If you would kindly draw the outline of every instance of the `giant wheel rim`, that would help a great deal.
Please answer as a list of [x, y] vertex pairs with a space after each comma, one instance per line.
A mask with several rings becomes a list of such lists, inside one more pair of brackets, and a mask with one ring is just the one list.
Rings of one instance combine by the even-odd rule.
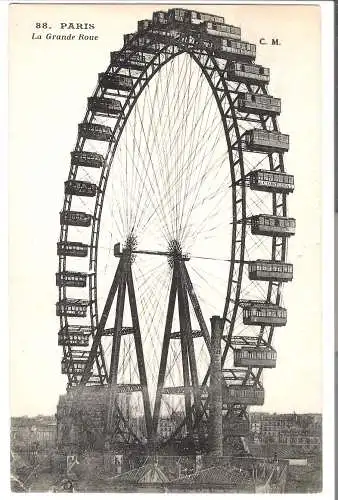
[[[145, 68], [134, 80], [133, 88], [125, 99], [123, 110], [114, 127], [113, 134], [114, 139], [110, 141], [104, 165], [101, 172], [95, 204], [90, 242], [89, 270], [93, 273], [89, 278], [89, 294], [91, 331], [94, 335], [98, 324], [97, 283], [97, 266], [98, 244], [103, 203], [111, 165], [122, 133], [129, 116], [138, 98], [158, 71], [173, 58], [183, 53], [189, 54], [202, 71], [211, 88], [221, 115], [228, 147], [232, 182], [232, 196], [233, 200], [231, 258], [229, 277], [223, 317], [225, 321], [223, 362], [232, 346], [232, 339], [241, 298], [241, 289], [245, 258], [245, 243], [248, 230], [246, 196], [246, 182], [241, 182], [245, 178], [247, 169], [241, 144], [242, 133], [240, 129], [238, 112], [235, 106], [238, 93], [245, 88], [249, 92], [267, 94], [266, 85], [251, 85], [247, 83], [236, 83], [237, 89], [231, 88], [226, 78], [227, 65], [233, 60], [219, 60], [198, 40], [193, 40], [182, 33], [174, 42], [171, 38], [161, 45], [161, 49], [157, 51], [158, 43], [154, 37], [150, 44], [156, 52]], [[273, 237], [271, 244], [271, 260], [285, 261], [287, 249], [287, 237]], [[272, 215], [287, 216], [286, 195], [272, 194]], [[282, 283], [269, 282], [265, 300], [280, 305]], [[279, 153], [270, 153], [266, 156], [271, 170], [284, 172], [283, 155]], [[140, 49], [135, 47], [135, 43], [144, 33], [135, 35], [120, 52], [132, 56], [140, 53]], [[264, 120], [261, 116], [259, 125], [263, 129], [279, 131], [276, 117], [269, 116]], [[261, 367], [254, 373], [248, 368], [242, 382], [244, 386], [252, 376], [255, 384], [260, 386]], [[265, 338], [266, 342], [271, 345], [274, 330], [274, 326], [260, 328], [259, 339]], [[104, 364], [98, 365], [98, 382], [103, 385], [107, 379], [107, 371]], [[71, 361], [68, 374], [69, 386], [77, 385], [79, 378], [72, 369]], [[68, 226], [64, 223], [61, 227], [60, 242], [67, 242]], [[65, 195], [63, 211], [70, 210], [72, 205], [72, 195]], [[75, 180], [79, 167], [72, 164], [68, 180]], [[59, 256], [59, 272], [66, 271], [66, 257]], [[91, 123], [95, 118], [95, 114], [87, 110], [83, 123]], [[79, 136], [75, 150], [79, 152], [83, 151], [85, 140]], [[122, 68], [109, 66], [104, 74], [118, 74]], [[66, 299], [66, 286], [59, 286], [59, 301]], [[72, 360], [72, 347], [64, 344], [64, 355]], [[68, 317], [64, 315], [60, 317], [60, 328], [68, 327]], [[99, 97], [105, 94], [99, 83], [92, 97]], [[236, 410], [244, 411], [244, 405], [235, 405]], [[151, 35], [151, 29], [146, 34]]]

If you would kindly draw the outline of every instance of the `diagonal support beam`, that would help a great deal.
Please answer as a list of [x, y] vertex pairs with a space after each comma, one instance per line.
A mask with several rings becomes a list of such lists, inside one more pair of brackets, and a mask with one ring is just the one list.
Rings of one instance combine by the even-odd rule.
[[[196, 411], [196, 415], [199, 416], [201, 409], [201, 400], [195, 352], [192, 331], [190, 314], [186, 284], [184, 277], [184, 271], [183, 264], [180, 262], [178, 266], [179, 273], [178, 278], [178, 299], [180, 323], [180, 328], [183, 333], [181, 339], [185, 341], [189, 361], [190, 369], [191, 382], [194, 389], [194, 403]], [[192, 429], [190, 429], [190, 434], [192, 433]], [[182, 352], [182, 358], [183, 356], [183, 350]], [[190, 398], [190, 392], [188, 395]]]
[[120, 260], [110, 289], [107, 298], [103, 311], [97, 330], [96, 334], [94, 338], [86, 365], [80, 382], [81, 385], [85, 385], [88, 381], [90, 377], [90, 375], [97, 352], [101, 342], [101, 338], [104, 332], [105, 327], [113, 302], [116, 294], [120, 279], [121, 275], [121, 271], [122, 265]]
[[[121, 338], [121, 334], [124, 310], [125, 302], [126, 282], [125, 269], [122, 268], [121, 272], [117, 298], [116, 309], [115, 323], [114, 327], [115, 333], [113, 340], [111, 356], [111, 360], [108, 379], [108, 388], [107, 409], [108, 413], [107, 418], [107, 425], [106, 430], [109, 436], [116, 425], [114, 421], [116, 416], [115, 409], [116, 405], [117, 383], [117, 377], [118, 369]], [[122, 258], [121, 263], [123, 264]]]
[[167, 312], [162, 350], [160, 363], [158, 380], [155, 401], [153, 417], [153, 429], [155, 436], [157, 432], [160, 411], [162, 392], [164, 384], [168, 355], [170, 341], [174, 310], [177, 292], [177, 283], [173, 275], [172, 279]]
[[134, 339], [136, 351], [140, 382], [142, 389], [144, 412], [147, 434], [148, 439], [151, 443], [153, 440], [153, 433], [150, 403], [148, 387], [146, 374], [144, 357], [141, 337], [139, 320], [132, 272], [130, 263], [128, 264], [127, 279], [127, 284], [130, 307], [134, 332]]
[[182, 263], [182, 270], [186, 286], [190, 299], [192, 305], [201, 330], [207, 347], [210, 354], [211, 345], [210, 340], [210, 335], [205, 321], [195, 292], [188, 272], [184, 263]]

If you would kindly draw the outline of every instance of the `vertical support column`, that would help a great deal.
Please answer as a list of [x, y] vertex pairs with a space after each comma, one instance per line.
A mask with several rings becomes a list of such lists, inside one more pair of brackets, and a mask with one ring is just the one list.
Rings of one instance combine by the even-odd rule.
[[185, 398], [185, 407], [187, 423], [187, 430], [189, 437], [193, 438], [193, 426], [192, 403], [191, 385], [193, 385], [193, 382], [190, 376], [191, 365], [189, 368], [189, 354], [189, 349], [188, 338], [189, 334], [188, 329], [186, 313], [184, 305], [184, 286], [182, 282], [181, 268], [179, 262], [175, 262], [174, 267], [174, 272], [177, 278], [178, 309], [179, 311], [180, 335], [183, 374], [183, 378], [185, 390], [184, 396]]
[[221, 361], [221, 340], [224, 324], [224, 320], [218, 316], [213, 316], [211, 319], [211, 352], [210, 385], [209, 427], [209, 441], [210, 449], [209, 454], [212, 456], [222, 456], [223, 452], [222, 412], [222, 384]]

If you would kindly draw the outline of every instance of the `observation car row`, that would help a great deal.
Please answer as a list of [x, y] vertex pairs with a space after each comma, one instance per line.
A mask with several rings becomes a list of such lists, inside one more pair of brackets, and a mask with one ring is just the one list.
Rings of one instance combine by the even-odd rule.
[[[248, 174], [250, 189], [260, 191], [276, 193], [290, 193], [294, 191], [294, 176], [285, 173], [259, 169]], [[85, 181], [73, 180], [65, 181], [65, 194], [89, 197], [94, 197], [97, 193], [97, 188], [96, 184]], [[69, 225], [87, 224], [87, 219], [79, 215], [75, 215], [72, 217], [66, 216], [62, 219]]]
[[241, 39], [241, 28], [233, 25], [225, 24], [225, 21], [223, 17], [191, 11], [183, 9], [170, 9], [168, 12], [160, 11], [153, 13], [152, 20], [147, 19], [138, 21], [138, 32], [143, 32], [151, 29], [155, 33], [159, 30], [183, 29], [185, 33], [192, 31], [202, 36], [217, 37], [223, 37], [237, 39]]
[[229, 65], [226, 71], [226, 75], [229, 80], [241, 83], [264, 84], [268, 84], [270, 80], [270, 72], [269, 68], [264, 67], [260, 65], [252, 64], [245, 64], [238, 62], [233, 61]]
[[58, 345], [83, 346], [89, 346], [89, 339], [91, 332], [91, 327], [82, 325], [67, 325], [60, 330], [58, 334]]
[[[243, 322], [245, 325], [276, 326], [284, 326], [287, 321], [287, 312], [285, 308], [272, 304], [264, 304], [258, 305], [253, 303], [248, 305], [243, 306]], [[56, 312], [57, 316], [82, 317], [86, 317], [89, 304], [89, 300], [81, 299], [67, 298], [56, 303]]]
[[237, 107], [239, 111], [247, 113], [251, 113], [261, 115], [267, 114], [272, 115], [279, 115], [281, 112], [281, 99], [272, 96], [261, 94], [255, 94], [251, 93], [239, 92], [238, 94]]
[[235, 40], [225, 39], [217, 39], [212, 42], [212, 47], [216, 56], [228, 58], [243, 59], [250, 61], [254, 60], [256, 56], [256, 45], [247, 42]]
[[[294, 218], [285, 217], [267, 214], [257, 214], [259, 215], [254, 215], [248, 220], [251, 224], [251, 230], [252, 234], [257, 235], [273, 237], [275, 236], [284, 237], [289, 237], [295, 234], [296, 222]], [[82, 227], [90, 227], [92, 220], [92, 215], [84, 212], [72, 211], [62, 211], [60, 214], [60, 224], [64, 225]], [[81, 256], [85, 256], [88, 254], [82, 254], [85, 248], [81, 247]], [[70, 255], [79, 256], [76, 254], [67, 254], [63, 253], [63, 255]], [[61, 252], [61, 246], [58, 251]]]
[[88, 109], [92, 112], [101, 116], [112, 117], [117, 117], [121, 114], [122, 110], [122, 105], [120, 101], [116, 99], [112, 99], [103, 97], [88, 97]]
[[[238, 92], [237, 109], [242, 112], [260, 115], [268, 115], [275, 116], [281, 114], [281, 99], [269, 95]], [[110, 117], [118, 117], [122, 110], [121, 102], [116, 99], [111, 99], [103, 97], [88, 97], [88, 109], [93, 112], [100, 115]], [[131, 90], [133, 87], [133, 78], [125, 75], [116, 74], [111, 76], [101, 73], [99, 77], [101, 85], [107, 88], [111, 88], [123, 90]], [[131, 69], [136, 67], [140, 70], [144, 68], [146, 61], [145, 57], [140, 55], [121, 55], [115, 52], [111, 54], [111, 64], [122, 67]], [[227, 73], [231, 74], [231, 65]]]
[[[276, 365], [277, 354], [275, 350], [271, 348], [253, 347], [244, 347], [240, 349], [234, 349], [234, 367], [241, 367], [264, 368], [274, 368]], [[77, 325], [69, 325], [61, 329], [58, 334], [58, 345], [80, 346], [85, 347], [89, 346], [89, 340], [91, 329], [89, 326]]]
[[246, 131], [243, 135], [245, 149], [252, 152], [261, 152], [265, 153], [274, 152], [285, 152], [289, 150], [289, 135], [285, 134], [275, 131], [269, 131], [261, 129], [252, 129]]
[[[217, 37], [209, 37], [203, 40], [203, 46], [214, 53], [215, 56], [222, 59], [241, 60], [248, 62], [252, 62], [256, 56], [256, 45], [243, 41], [237, 39]], [[138, 37], [134, 33], [124, 34], [124, 46], [128, 48], [128, 49], [132, 47], [141, 50], [142, 52], [151, 54], [156, 53], [163, 49], [163, 45], [167, 44], [172, 39], [178, 38], [180, 34], [178, 31], [169, 31], [171, 32], [159, 33], [150, 32]], [[193, 46], [195, 42], [191, 41], [189, 45]], [[197, 50], [200, 50], [199, 46]]]
[[57, 302], [56, 307], [56, 315], [59, 316], [80, 317], [86, 317], [87, 313], [87, 309], [89, 305], [89, 300], [83, 299], [67, 298]]
[[[264, 405], [265, 393], [263, 388], [250, 386], [234, 385], [224, 385], [222, 390], [223, 404], [230, 404], [259, 405]], [[61, 360], [61, 373], [67, 375], [70, 371], [76, 374], [80, 375], [82, 374], [88, 359], [88, 352], [82, 352], [84, 353], [73, 354], [72, 359], [65, 357]], [[131, 392], [142, 389], [140, 384], [119, 384], [119, 392]], [[225, 424], [225, 429], [230, 430], [235, 430], [235, 426], [239, 424], [235, 422], [227, 421]], [[247, 425], [245, 421], [241, 421], [242, 426], [237, 427], [238, 432], [239, 431], [247, 430]], [[163, 392], [169, 394], [174, 393], [177, 388], [163, 388]], [[182, 393], [184, 388], [182, 387]]]
[[85, 347], [89, 346], [89, 334], [77, 333], [68, 335], [64, 333], [59, 333], [58, 336], [58, 345], [63, 346], [63, 345], [76, 346], [80, 346]]
[[65, 181], [64, 186], [65, 184], [65, 191], [64, 189], [65, 194], [76, 195], [81, 196], [92, 197], [96, 196], [97, 192], [97, 188], [96, 184], [85, 181], [73, 180], [67, 180], [69, 181]]
[[167, 13], [162, 11], [154, 12], [152, 20], [146, 19], [138, 22], [138, 37], [134, 33], [124, 34], [124, 45], [136, 46], [145, 49], [144, 51], [149, 53], [159, 51], [162, 47], [155, 42], [165, 43], [172, 37], [179, 36], [181, 31], [197, 36], [197, 39], [203, 41], [204, 45], [214, 50], [216, 57], [237, 58], [245, 59], [249, 61], [255, 59], [256, 53], [256, 46], [250, 43], [241, 41], [241, 28], [231, 25], [225, 23], [223, 17], [191, 11], [184, 9], [170, 9]]
[[[234, 349], [234, 367], [249, 367], [274, 368], [276, 365], [277, 354], [275, 350], [271, 348], [264, 348], [260, 347], [256, 348], [251, 347], [251, 348], [244, 347], [240, 349]], [[58, 345], [63, 345], [87, 347], [89, 344], [89, 339], [91, 330], [89, 326], [75, 325], [70, 325], [60, 330], [58, 334]]]
[[[270, 69], [253, 63], [243, 62], [229, 61], [225, 75], [230, 81], [234, 81], [239, 83], [258, 84], [268, 84], [270, 79]], [[111, 53], [111, 65], [127, 69], [136, 69], [140, 71], [145, 67], [147, 61], [144, 55], [138, 54], [133, 54], [130, 50], [122, 55], [115, 52]], [[99, 78], [100, 84], [107, 89], [125, 90], [127, 91], [132, 89], [134, 84], [133, 78], [129, 76], [120, 74], [111, 75], [106, 73], [100, 73]], [[131, 43], [134, 48], [138, 48], [144, 52], [151, 54], [161, 50], [162, 46], [151, 39], [143, 37], [137, 40], [132, 39], [133, 35], [125, 35], [125, 44]], [[259, 105], [271, 107], [271, 112], [280, 113], [280, 102], [264, 100], [261, 95], [256, 104], [252, 98], [243, 104], [253, 110], [259, 109]], [[235, 44], [234, 46], [230, 46], [229, 51], [233, 50], [233, 54], [238, 48]], [[243, 50], [248, 49], [244, 44]]]
[[223, 403], [235, 404], [256, 405], [264, 405], [264, 389], [256, 387], [249, 386], [233, 385], [223, 385]]
[[88, 227], [91, 225], [92, 219], [92, 215], [88, 214], [84, 212], [74, 211], [64, 211], [60, 212], [60, 224], [63, 225], [83, 227]]
[[277, 354], [275, 350], [271, 348], [253, 347], [244, 347], [240, 349], [234, 349], [234, 367], [255, 367], [270, 368], [274, 368], [276, 365]]
[[223, 24], [225, 23], [224, 17], [212, 14], [204, 13], [199, 12], [186, 9], [175, 8], [167, 10], [169, 12], [161, 11], [157, 11], [153, 13], [152, 22], [155, 25], [160, 24], [164, 25], [172, 23], [180, 23], [196, 25], [200, 25], [201, 23], [208, 22]]
[[128, 91], [128, 92], [132, 90], [134, 86], [134, 79], [131, 77], [126, 75], [120, 74], [99, 73], [99, 82], [100, 86], [104, 89], [117, 90]]
[[88, 245], [81, 242], [62, 241], [64, 242], [58, 242], [57, 245], [57, 255], [66, 256], [83, 257], [87, 257], [88, 255]]
[[294, 218], [285, 217], [267, 214], [260, 214], [258, 215], [253, 215], [250, 220], [251, 224], [251, 231], [253, 235], [257, 235], [273, 237], [289, 237], [294, 235], [295, 233], [296, 222]]
[[133, 70], [142, 71], [145, 67], [147, 63], [147, 58], [142, 54], [138, 53], [136, 54], [129, 50], [123, 51], [125, 52], [114, 51], [110, 53], [110, 61], [112, 66]]
[[260, 169], [249, 172], [249, 184], [251, 189], [261, 191], [275, 192], [286, 193], [290, 193], [294, 191], [294, 176], [283, 172], [278, 172]]
[[[289, 150], [289, 135], [274, 131], [259, 129], [249, 129], [242, 136], [243, 145], [247, 151], [262, 153], [273, 153], [271, 152], [282, 153]], [[113, 139], [113, 130], [108, 126], [92, 123], [81, 123], [79, 126], [79, 136], [86, 140], [94, 140], [111, 142]], [[72, 152], [72, 162], [75, 163], [77, 159], [82, 161], [87, 166], [92, 166], [91, 162], [95, 164], [93, 166], [102, 165], [102, 155], [85, 157], [89, 154], [84, 152], [82, 157], [79, 152]], [[103, 103], [102, 111], [104, 106], [108, 106], [108, 103]]]
[[60, 272], [56, 273], [56, 285], [59, 286], [82, 287], [86, 287], [87, 283], [87, 273], [80, 272], [66, 271], [62, 271], [64, 272]]
[[[252, 129], [245, 132], [242, 137], [242, 141], [245, 149], [251, 152], [266, 153], [276, 152], [281, 153], [289, 150], [289, 135], [278, 132], [256, 129]], [[291, 193], [294, 189], [294, 176], [281, 172], [275, 172], [267, 170], [258, 169], [249, 173], [250, 188], [254, 190]], [[85, 139], [103, 141], [108, 141], [112, 140], [113, 135], [110, 127], [89, 123], [89, 124], [79, 124], [80, 135]], [[75, 151], [71, 153], [71, 164], [79, 166], [99, 168], [104, 164], [104, 160], [103, 156], [97, 153], [92, 153], [84, 151], [80, 152]], [[93, 197], [97, 195], [97, 186], [90, 182], [75, 180], [69, 180], [65, 182], [65, 194]]]
[[268, 303], [257, 304], [253, 303], [250, 303], [243, 306], [243, 325], [262, 326], [274, 326], [276, 327], [285, 326], [287, 322], [287, 310], [280, 306]]
[[136, 49], [141, 52], [147, 54], [155, 54], [163, 49], [165, 44], [171, 39], [178, 37], [179, 32], [175, 31], [171, 31], [168, 33], [157, 34], [156, 37], [151, 33], [146, 33], [141, 36], [137, 36], [133, 33], [124, 34], [123, 38], [124, 42], [124, 47], [129, 51]]
[[[237, 109], [242, 112], [260, 115], [268, 115], [275, 116], [281, 114], [281, 99], [268, 95], [238, 92]], [[94, 113], [102, 116], [113, 117], [118, 117], [122, 111], [122, 105], [120, 100], [102, 97], [88, 97], [88, 109]], [[103, 73], [98, 76], [102, 87], [124, 90], [132, 90], [135, 81], [129, 76], [117, 74], [113, 75], [107, 75]], [[124, 58], [124, 66], [130, 67], [136, 64], [135, 56], [131, 59]], [[111, 55], [112, 63], [118, 64], [122, 64], [122, 62], [115, 53]], [[138, 56], [137, 58], [144, 66], [145, 62], [144, 57]], [[144, 67], [139, 65], [139, 68]]]
[[[270, 80], [270, 69], [260, 65], [249, 63], [230, 61], [226, 70], [225, 76], [228, 80], [240, 83], [245, 83], [259, 85], [268, 84]], [[124, 90], [128, 91], [132, 90], [134, 84], [133, 79], [129, 76], [119, 74], [111, 75], [108, 73], [99, 73], [99, 79], [100, 85], [104, 88], [114, 90]], [[135, 40], [135, 46], [144, 50], [144, 52], [154, 53], [162, 48], [159, 44], [155, 45], [150, 38], [146, 41], [152, 46], [147, 46], [145, 51], [145, 45], [142, 41], [138, 46]], [[131, 68], [132, 63], [126, 56], [121, 63], [116, 57], [113, 64], [126, 68]], [[272, 101], [272, 108], [278, 111], [279, 107], [277, 102]], [[253, 109], [258, 107], [251, 101], [246, 103], [246, 106], [251, 106]], [[145, 62], [145, 58], [141, 59]]]
[[112, 130], [109, 126], [93, 123], [82, 123], [78, 125], [78, 135], [84, 139], [103, 141], [110, 142], [113, 138], [113, 134]]
[[167, 12], [161, 11], [154, 12], [151, 20], [149, 19], [139, 20], [137, 28], [138, 32], [142, 32], [150, 29], [154, 30], [173, 29], [178, 29], [183, 28], [185, 32], [188, 31], [193, 31], [207, 35], [225, 37], [230, 37], [240, 39], [241, 35], [241, 28], [232, 25], [226, 24], [223, 17], [191, 11], [183, 9], [171, 9]]
[[213, 37], [219, 37], [232, 38], [240, 41], [241, 35], [241, 28], [235, 26], [217, 22], [205, 21], [200, 25], [199, 31], [207, 35], [211, 35]]
[[93, 152], [81, 151], [72, 151], [71, 154], [71, 164], [79, 166], [95, 168], [99, 168], [103, 167], [104, 163], [104, 158], [101, 154]]
[[280, 261], [274, 261], [262, 260], [258, 259], [257, 261], [253, 261], [248, 263], [248, 275], [250, 280], [269, 281], [274, 281], [285, 282], [293, 280], [293, 266], [292, 264]]
[[87, 357], [84, 358], [72, 359], [63, 358], [61, 362], [61, 373], [64, 374], [68, 374], [69, 372], [73, 372], [78, 375], [82, 374], [85, 367], [87, 361]]
[[[272, 281], [285, 282], [293, 280], [293, 265], [291, 264], [280, 261], [259, 260], [248, 263], [248, 275], [250, 280], [261, 281]], [[56, 286], [81, 287], [87, 287], [87, 273], [76, 271], [64, 271], [56, 273]], [[70, 242], [66, 242], [70, 251], [78, 248], [76, 243]], [[79, 248], [81, 252], [81, 256], [83, 256], [83, 249], [82, 244]], [[65, 246], [63, 244], [62, 249], [62, 255], [64, 255]], [[57, 254], [61, 254], [59, 250]], [[75, 256], [72, 252], [71, 256]]]

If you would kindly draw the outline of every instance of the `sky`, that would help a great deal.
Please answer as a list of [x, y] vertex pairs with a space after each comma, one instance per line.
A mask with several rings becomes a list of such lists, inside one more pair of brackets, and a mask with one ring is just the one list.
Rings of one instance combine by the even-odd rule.
[[[11, 362], [11, 412], [13, 416], [55, 413], [58, 396], [65, 392], [66, 377], [60, 374], [61, 349], [57, 345], [58, 320], [55, 315], [56, 290], [55, 275], [57, 267], [56, 244], [59, 234], [59, 212], [62, 206], [64, 182], [68, 175], [70, 151], [74, 148], [78, 125], [85, 113], [87, 98], [95, 88], [98, 74], [108, 66], [110, 51], [121, 49], [124, 34], [136, 30], [138, 20], [148, 18], [156, 8], [151, 5], [112, 6], [11, 5], [10, 10], [10, 97], [9, 246], [10, 263], [9, 280]], [[288, 261], [294, 264], [294, 280], [284, 290], [284, 302], [288, 308], [288, 325], [276, 332], [274, 344], [278, 352], [277, 369], [264, 372], [265, 404], [260, 410], [282, 412], [320, 412], [322, 407], [322, 346], [323, 338], [321, 298], [321, 187], [320, 126], [321, 121], [320, 84], [320, 11], [316, 6], [252, 6], [208, 5], [208, 12], [224, 15], [227, 23], [242, 27], [242, 39], [257, 44], [257, 62], [271, 69], [270, 95], [282, 98], [282, 114], [279, 121], [281, 131], [290, 134], [291, 147], [285, 158], [286, 170], [295, 176], [295, 194], [289, 197], [288, 213], [297, 220], [296, 236], [290, 240]], [[58, 27], [61, 22], [89, 22], [96, 25], [94, 32], [100, 39], [93, 41], [59, 41], [32, 39], [32, 33], [38, 33], [34, 23], [47, 21], [55, 34], [61, 33]], [[278, 37], [280, 45], [260, 45], [259, 40], [264, 37], [268, 41]]]

